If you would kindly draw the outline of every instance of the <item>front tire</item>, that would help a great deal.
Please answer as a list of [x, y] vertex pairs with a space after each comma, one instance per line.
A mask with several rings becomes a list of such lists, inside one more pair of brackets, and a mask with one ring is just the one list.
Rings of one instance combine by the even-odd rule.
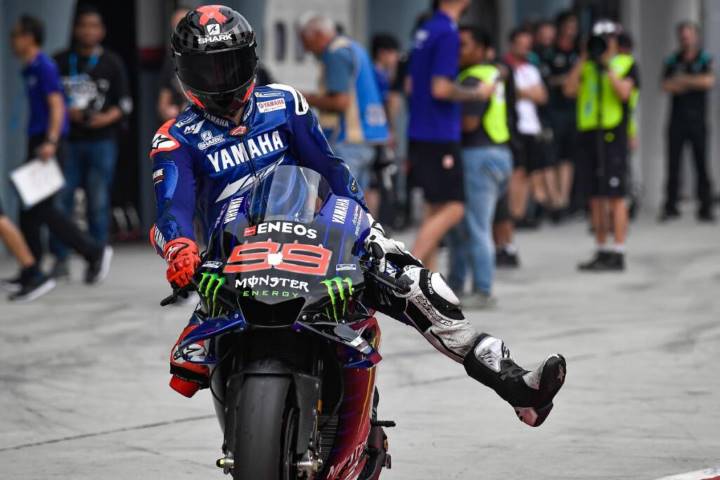
[[239, 394], [239, 400], [236, 404], [236, 414], [228, 417], [237, 419], [233, 427], [235, 448], [233, 452], [234, 466], [232, 473], [234, 480], [290, 480], [298, 478], [295, 463], [295, 439], [297, 428], [298, 415], [289, 398], [291, 379], [281, 376], [248, 376], [245, 381]]

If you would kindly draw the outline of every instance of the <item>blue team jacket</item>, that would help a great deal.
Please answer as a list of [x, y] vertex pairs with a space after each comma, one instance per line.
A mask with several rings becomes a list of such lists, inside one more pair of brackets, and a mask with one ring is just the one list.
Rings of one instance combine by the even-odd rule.
[[182, 237], [194, 239], [193, 220], [197, 214], [206, 235], [227, 202], [232, 196], [250, 188], [256, 179], [280, 164], [302, 165], [317, 171], [326, 178], [335, 194], [352, 198], [364, 206], [363, 195], [345, 163], [333, 153], [304, 97], [291, 87], [279, 83], [255, 88], [239, 126], [229, 120], [213, 116], [192, 105], [188, 107], [176, 118], [165, 123], [154, 136], [150, 155], [153, 161], [153, 180], [157, 203], [157, 219], [151, 231], [151, 240], [161, 255], [167, 241]]

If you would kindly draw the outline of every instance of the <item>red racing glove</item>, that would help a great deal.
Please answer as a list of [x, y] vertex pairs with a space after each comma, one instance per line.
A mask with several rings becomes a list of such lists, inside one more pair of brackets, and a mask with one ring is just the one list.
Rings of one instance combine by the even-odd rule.
[[177, 288], [183, 288], [189, 284], [200, 262], [200, 258], [198, 248], [195, 242], [189, 238], [179, 237], [167, 243], [163, 252], [163, 255], [168, 264], [166, 273], [166, 277], [170, 284]]

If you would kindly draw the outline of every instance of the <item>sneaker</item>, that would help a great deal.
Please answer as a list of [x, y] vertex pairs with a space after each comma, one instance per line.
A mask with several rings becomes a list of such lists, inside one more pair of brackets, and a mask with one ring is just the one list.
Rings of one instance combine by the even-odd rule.
[[474, 310], [479, 310], [495, 308], [497, 305], [497, 298], [484, 292], [476, 291], [461, 300], [461, 306], [463, 309]]
[[658, 217], [658, 222], [663, 223], [680, 218], [681, 214], [676, 208], [665, 208]]
[[9, 301], [20, 302], [30, 302], [46, 294], [55, 288], [56, 284], [55, 280], [43, 274], [39, 274], [23, 282], [21, 289], [17, 292], [9, 296]]
[[515, 252], [511, 252], [504, 248], [502, 248], [497, 250], [496, 255], [496, 268], [518, 268], [520, 264], [518, 254]]
[[625, 257], [624, 253], [616, 252], [611, 252], [607, 259], [605, 267], [606, 271], [625, 271]]
[[537, 218], [532, 218], [526, 217], [524, 218], [515, 220], [514, 225], [517, 230], [537, 230], [540, 226], [541, 221]]
[[15, 293], [19, 292], [22, 288], [22, 274], [20, 273], [15, 277], [11, 278], [0, 281], [0, 287], [4, 290], [9, 293]]
[[610, 256], [612, 255], [612, 252], [604, 251], [598, 251], [593, 258], [586, 262], [581, 263], [577, 265], [578, 270], [583, 271], [602, 271], [606, 270], [606, 265]]
[[711, 209], [707, 208], [703, 208], [698, 211], [697, 216], [697, 220], [702, 223], [715, 223], [716, 219], [714, 214]]
[[58, 258], [55, 262], [49, 274], [49, 276], [57, 281], [63, 280], [68, 282], [70, 278], [70, 271], [68, 261], [65, 259], [59, 260]]
[[113, 249], [109, 246], [105, 246], [100, 257], [88, 262], [85, 274], [85, 283], [90, 285], [102, 282], [108, 275], [113, 254]]
[[474, 347], [466, 356], [463, 362], [468, 375], [494, 390], [502, 398], [510, 404], [521, 421], [532, 427], [540, 426], [545, 420], [554, 406], [553, 401], [566, 379], [566, 362], [563, 356], [559, 354], [550, 355], [534, 372], [526, 370], [515, 363], [503, 341], [483, 333], [478, 339]]

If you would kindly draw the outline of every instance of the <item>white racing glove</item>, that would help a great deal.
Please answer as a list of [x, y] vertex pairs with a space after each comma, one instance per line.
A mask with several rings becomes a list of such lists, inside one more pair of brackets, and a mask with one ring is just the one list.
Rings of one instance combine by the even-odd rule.
[[382, 226], [369, 214], [367, 214], [371, 226], [370, 231], [365, 240], [365, 250], [370, 253], [372, 260], [377, 264], [379, 272], [395, 277], [397, 274], [402, 272], [403, 268], [409, 265], [414, 265], [419, 267], [423, 267], [422, 263], [408, 251], [403, 243], [387, 237]]

